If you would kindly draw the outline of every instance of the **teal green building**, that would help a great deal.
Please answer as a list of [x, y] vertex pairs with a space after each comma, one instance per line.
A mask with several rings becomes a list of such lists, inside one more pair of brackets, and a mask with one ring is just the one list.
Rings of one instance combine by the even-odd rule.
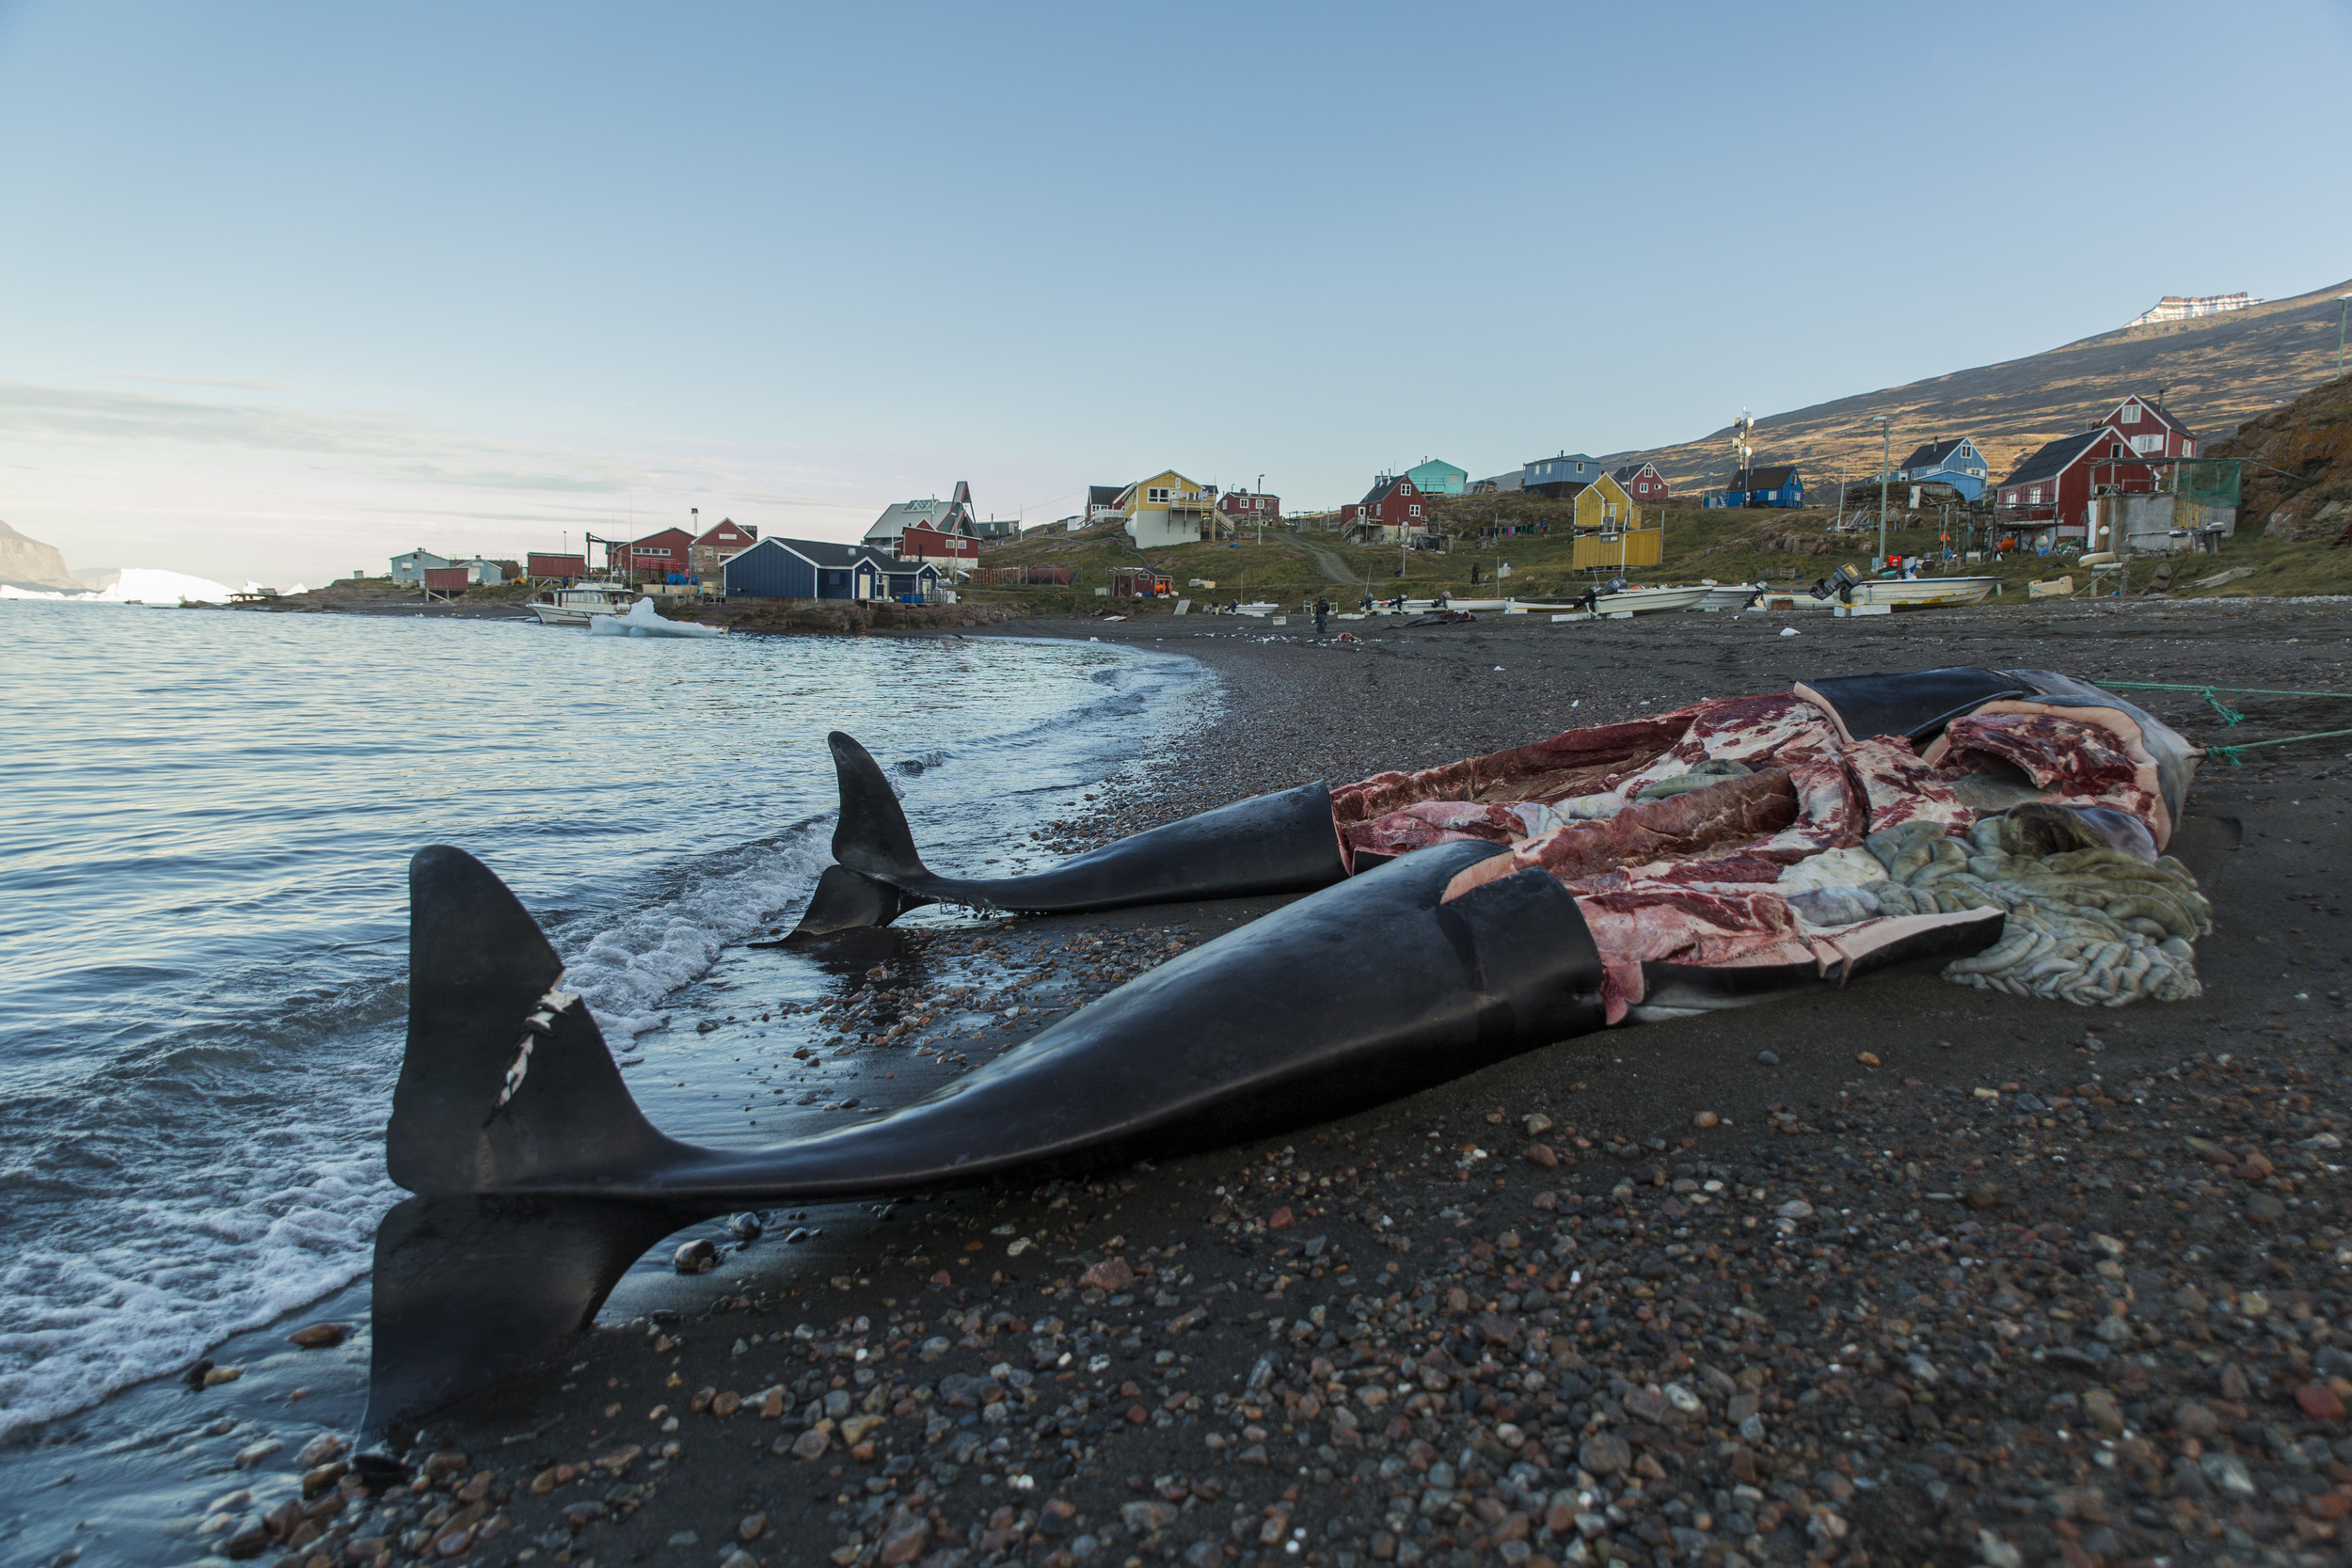
[[1466, 469], [1441, 460], [1426, 459], [1422, 464], [1407, 470], [1404, 476], [1424, 494], [1459, 496], [1464, 494], [1468, 476]]

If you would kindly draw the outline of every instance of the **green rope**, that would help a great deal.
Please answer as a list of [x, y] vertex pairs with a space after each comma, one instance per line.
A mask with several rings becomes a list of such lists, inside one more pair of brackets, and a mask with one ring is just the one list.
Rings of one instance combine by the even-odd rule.
[[2220, 757], [2234, 767], [2243, 766], [2238, 753], [2259, 747], [2281, 745], [2305, 740], [2352, 736], [2352, 730], [2341, 730], [2330, 732], [2321, 732], [2228, 745], [2204, 748], [2207, 754]]
[[[2106, 681], [2098, 684], [2117, 689], [2188, 692], [2201, 696], [2231, 727], [2240, 722], [2246, 716], [2222, 703], [2215, 693], [2327, 698], [2349, 697], [2352, 693], [2268, 689], [2247, 689], [2194, 684]], [[2352, 730], [2339, 730], [2205, 748], [2207, 754], [2222, 758], [2233, 767], [2243, 767], [2238, 753], [2253, 748], [2287, 744], [2295, 741], [2352, 736]]]

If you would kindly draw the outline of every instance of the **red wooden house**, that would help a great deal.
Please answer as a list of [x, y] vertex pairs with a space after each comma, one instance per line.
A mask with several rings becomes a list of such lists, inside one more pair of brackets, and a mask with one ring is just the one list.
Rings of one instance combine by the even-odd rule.
[[688, 553], [689, 567], [698, 579], [707, 583], [719, 582], [725, 561], [750, 548], [758, 539], [756, 527], [734, 524], [730, 518], [723, 519], [691, 542]]
[[1401, 475], [1378, 478], [1360, 502], [1342, 510], [1341, 524], [1345, 535], [1359, 543], [1395, 543], [1409, 536], [1425, 534], [1429, 523], [1423, 495], [1410, 480]]
[[626, 544], [610, 546], [613, 565], [632, 578], [687, 573], [694, 536], [682, 529], [671, 528]]
[[1272, 524], [1279, 522], [1279, 500], [1276, 495], [1231, 489], [1219, 495], [1216, 503], [1218, 512], [1232, 525]]
[[2183, 458], [2196, 456], [2196, 443], [2193, 434], [2180, 421], [2142, 399], [2135, 397], [2124, 400], [2102, 422], [2122, 438], [2130, 455]]
[[2091, 429], [2047, 444], [2026, 459], [1998, 487], [1996, 517], [2006, 524], [2055, 524], [2058, 538], [2087, 538], [2090, 499], [2098, 494], [2150, 492], [2160, 486], [2164, 458], [2194, 457], [2197, 444], [2192, 432], [2142, 398], [2127, 398]]
[[1651, 463], [1622, 466], [1613, 471], [1613, 476], [1620, 486], [1636, 504], [1661, 504], [1671, 496], [1670, 485]]

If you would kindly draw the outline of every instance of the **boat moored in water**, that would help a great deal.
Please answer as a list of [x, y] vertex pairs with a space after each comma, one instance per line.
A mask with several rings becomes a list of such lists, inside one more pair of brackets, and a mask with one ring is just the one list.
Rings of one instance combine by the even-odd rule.
[[594, 617], [621, 615], [642, 597], [637, 592], [622, 584], [604, 582], [584, 582], [576, 586], [550, 590], [525, 605], [542, 625], [586, 628]]

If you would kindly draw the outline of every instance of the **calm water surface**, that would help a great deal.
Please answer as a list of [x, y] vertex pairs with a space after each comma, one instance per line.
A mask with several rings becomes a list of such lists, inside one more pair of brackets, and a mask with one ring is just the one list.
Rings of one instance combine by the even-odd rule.
[[[286, 1314], [316, 1305], [360, 1318], [374, 1221], [400, 1196], [383, 1175], [380, 1143], [405, 1013], [405, 859], [425, 843], [453, 843], [485, 859], [540, 917], [619, 1055], [652, 1039], [630, 1085], [655, 1120], [691, 1136], [709, 1090], [693, 1088], [692, 1036], [662, 1032], [670, 1007], [732, 945], [790, 917], [824, 863], [835, 790], [824, 733], [846, 728], [892, 768], [937, 864], [974, 864], [1134, 757], [1198, 695], [1197, 665], [1098, 644], [960, 640], [610, 640], [510, 623], [180, 611], [10, 600], [0, 613], [0, 1559], [44, 1561], [79, 1546], [85, 1560], [194, 1560], [203, 1553], [184, 1529], [196, 1493], [230, 1487], [215, 1462], [251, 1432], [267, 1373], [242, 1401], [220, 1389], [197, 1413], [164, 1377], [244, 1332], [278, 1348]], [[315, 1418], [356, 1418], [347, 1386]], [[954, 840], [920, 826], [954, 819]]]

